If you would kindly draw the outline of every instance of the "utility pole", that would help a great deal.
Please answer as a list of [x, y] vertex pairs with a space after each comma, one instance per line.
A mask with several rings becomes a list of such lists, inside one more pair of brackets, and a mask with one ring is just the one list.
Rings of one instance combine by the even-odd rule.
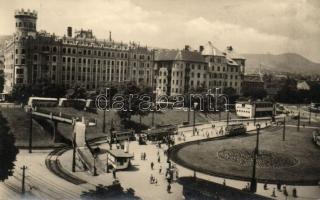
[[257, 124], [256, 128], [257, 132], [256, 143], [256, 147], [257, 155], [259, 155], [259, 138], [260, 128], [260, 124]]
[[22, 172], [22, 189], [21, 190], [22, 194], [25, 194], [25, 171], [27, 168], [24, 164], [22, 168], [21, 166]]
[[250, 187], [250, 192], [255, 193], [257, 188], [256, 171], [256, 160], [259, 153], [258, 152], [259, 140], [259, 136], [260, 124], [257, 124], [257, 132], [256, 147], [254, 151], [253, 158], [253, 162], [252, 177]]
[[227, 128], [229, 124], [229, 111], [227, 109]]
[[102, 132], [105, 133], [106, 121], [106, 113], [107, 103], [108, 89], [110, 88], [106, 88], [106, 92], [105, 97], [106, 95], [105, 102], [105, 106], [103, 112], [103, 123]]
[[284, 116], [283, 123], [283, 141], [285, 141], [285, 137], [286, 127], [286, 119]]
[[197, 104], [198, 103], [194, 103], [194, 107], [193, 116], [193, 136], [195, 136], [195, 122], [196, 114], [195, 116], [196, 110], [195, 111]]
[[153, 112], [155, 112], [154, 108], [155, 110], [154, 102], [151, 104], [153, 105], [152, 116], [152, 127], [154, 127], [154, 117], [155, 113]]
[[250, 185], [250, 192], [255, 193], [257, 188], [256, 173], [256, 165], [257, 149], [255, 149], [253, 153], [254, 154], [253, 157], [253, 166], [252, 173], [252, 177]]
[[254, 114], [253, 112], [254, 120], [254, 126], [256, 123], [256, 102], [254, 102], [253, 106], [254, 104]]
[[29, 153], [32, 153], [32, 130], [33, 126], [32, 117], [32, 109], [30, 112], [30, 117], [29, 132]]
[[73, 138], [73, 150], [72, 165], [72, 172], [75, 172], [76, 158], [76, 134], [74, 131]]
[[188, 116], [188, 121], [187, 119], [189, 125], [190, 123], [190, 111], [191, 103], [188, 107], [188, 114], [187, 112]]
[[311, 122], [311, 104], [310, 102], [309, 111], [309, 119], [308, 123], [310, 126]]
[[300, 103], [299, 105], [298, 118], [297, 130], [299, 133], [300, 129]]

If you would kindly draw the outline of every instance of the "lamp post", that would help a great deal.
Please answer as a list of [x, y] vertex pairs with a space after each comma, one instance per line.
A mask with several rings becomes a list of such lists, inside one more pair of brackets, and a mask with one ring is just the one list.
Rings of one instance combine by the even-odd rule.
[[155, 113], [155, 104], [156, 103], [152, 102], [153, 111], [152, 112], [152, 127], [154, 127], [154, 121], [155, 115], [154, 117]]
[[74, 132], [73, 135], [73, 150], [72, 165], [72, 172], [75, 172], [76, 158], [76, 132]]
[[309, 119], [308, 123], [310, 126], [311, 122], [311, 104], [310, 102], [309, 111]]
[[195, 116], [196, 111], [195, 110], [198, 104], [199, 103], [195, 102], [194, 105], [193, 119], [193, 136], [195, 136], [195, 120], [196, 114]]
[[284, 116], [283, 123], [283, 139], [281, 140], [285, 141], [285, 137], [286, 127], [286, 119]]
[[299, 133], [300, 129], [300, 105], [299, 103], [298, 110], [299, 108], [298, 113], [298, 119], [297, 130]]
[[250, 187], [250, 192], [255, 193], [257, 188], [256, 171], [256, 161], [258, 154], [259, 138], [260, 124], [257, 124], [257, 134], [256, 147], [254, 151], [253, 158], [253, 162], [252, 177]]
[[32, 107], [29, 114], [30, 115], [30, 119], [29, 132], [29, 153], [32, 153], [32, 134], [33, 130], [32, 132], [33, 125], [32, 118]]
[[187, 120], [188, 118], [187, 122], [188, 120], [188, 124], [190, 124], [190, 111], [191, 103], [188, 107], [188, 111], [187, 116], [188, 114], [187, 118], [188, 116]]
[[103, 110], [103, 123], [102, 132], [105, 133], [106, 121], [106, 116], [107, 102], [107, 97], [109, 88], [106, 88], [106, 92], [105, 97], [106, 95], [105, 102], [105, 108]]
[[253, 115], [254, 119], [254, 125], [256, 125], [256, 102], [254, 102], [253, 106], [254, 104], [254, 111]]
[[256, 143], [256, 150], [258, 156], [259, 153], [259, 138], [260, 128], [260, 124], [257, 124], [256, 127], [257, 132]]
[[93, 168], [94, 172], [93, 170], [93, 176], [97, 176], [96, 164], [96, 160], [97, 156], [98, 155], [94, 154], [94, 161], [93, 165], [94, 164]]

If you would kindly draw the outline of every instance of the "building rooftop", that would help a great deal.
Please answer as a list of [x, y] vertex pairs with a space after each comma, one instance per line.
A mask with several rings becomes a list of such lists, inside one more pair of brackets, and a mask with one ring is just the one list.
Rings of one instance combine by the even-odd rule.
[[225, 56], [225, 54], [217, 48], [214, 46], [213, 46], [212, 42], [208, 41], [208, 43], [202, 48], [204, 48], [202, 52], [200, 53], [203, 55], [221, 56]]
[[244, 75], [244, 80], [242, 81], [247, 82], [263, 82], [262, 77], [258, 74], [246, 74], [248, 75]]
[[232, 59], [240, 59], [245, 60], [245, 57], [244, 57], [236, 52], [233, 48], [232, 46], [228, 46], [226, 49], [226, 54]]
[[155, 52], [155, 60], [158, 61], [181, 61], [200, 62], [205, 62], [204, 58], [200, 53], [196, 51], [182, 50], [163, 50], [163, 49]]

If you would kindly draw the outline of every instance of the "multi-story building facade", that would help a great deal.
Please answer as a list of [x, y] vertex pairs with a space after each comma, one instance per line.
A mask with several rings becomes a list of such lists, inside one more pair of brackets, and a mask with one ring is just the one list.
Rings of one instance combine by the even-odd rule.
[[153, 52], [146, 47], [142, 47], [134, 43], [125, 44], [121, 42], [114, 42], [111, 37], [111, 32], [108, 40], [100, 40], [95, 37], [91, 30], [84, 30], [76, 31], [73, 37], [72, 27], [68, 27], [67, 36], [60, 37], [44, 32], [37, 32], [36, 27], [37, 13], [34, 11], [26, 11], [22, 9], [15, 12], [16, 26], [16, 30], [11, 39], [7, 41], [4, 53], [5, 61], [5, 91], [10, 92], [14, 85], [25, 84], [33, 84], [42, 80], [48, 80], [52, 83], [57, 84], [61, 84], [68, 88], [77, 84], [83, 86], [89, 90], [94, 90], [104, 86], [110, 83], [116, 83], [130, 81], [134, 81], [139, 84], [151, 85], [152, 79]]
[[240, 94], [245, 66], [245, 59], [235, 53], [231, 46], [224, 52], [220, 51], [210, 43], [200, 47], [198, 51], [191, 51], [189, 45], [183, 50], [152, 50], [132, 42], [128, 43], [116, 42], [112, 40], [110, 32], [109, 38], [105, 40], [97, 39], [91, 30], [80, 30], [73, 32], [71, 27], [67, 27], [67, 34], [61, 37], [44, 32], [38, 32], [36, 28], [37, 16], [35, 11], [26, 11], [22, 9], [15, 12], [16, 30], [11, 39], [6, 44], [4, 52], [5, 92], [11, 92], [15, 85], [30, 85], [45, 80], [54, 84], [61, 84], [67, 88], [71, 88], [76, 85], [82, 86], [89, 90], [96, 90], [107, 85], [133, 81], [140, 85], [151, 86], [159, 94], [166, 94], [172, 96], [185, 93], [200, 87], [208, 89], [232, 87]]
[[228, 52], [223, 52], [216, 48], [209, 42], [206, 46], [200, 46], [199, 51], [191, 51], [187, 45], [184, 50], [161, 50], [156, 52], [155, 57], [155, 77], [157, 85], [157, 89], [156, 90], [158, 94], [176, 95], [181, 94], [200, 87], [210, 89], [221, 88], [222, 92], [224, 88], [230, 87], [234, 88], [237, 93], [240, 94], [245, 66], [245, 59], [231, 51], [230, 47]]
[[155, 74], [154, 74], [156, 85], [156, 91], [157, 95], [166, 95], [173, 96], [183, 94], [189, 91], [194, 88], [202, 86], [207, 87], [208, 83], [208, 76], [206, 72], [208, 67], [208, 66], [203, 57], [197, 52], [190, 51], [187, 46], [184, 50], [160, 50], [156, 51], [155, 56]]

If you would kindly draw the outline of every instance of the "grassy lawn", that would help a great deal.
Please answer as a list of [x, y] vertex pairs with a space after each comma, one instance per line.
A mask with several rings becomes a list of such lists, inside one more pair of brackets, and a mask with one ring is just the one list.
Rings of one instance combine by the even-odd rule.
[[[49, 107], [45, 108], [41, 108], [46, 110], [56, 112], [60, 112], [71, 115], [81, 118], [83, 115], [86, 119], [93, 118], [97, 119], [97, 127], [89, 127], [87, 133], [87, 138], [90, 139], [106, 135], [102, 133], [103, 121], [103, 111], [98, 111], [97, 113], [93, 113], [82, 111], [80, 111], [70, 107]], [[187, 112], [178, 110], [167, 110], [160, 113], [155, 113], [155, 119], [154, 121], [155, 125], [170, 124], [180, 124], [185, 121], [187, 121]], [[106, 133], [108, 133], [110, 129], [111, 121], [112, 119], [116, 129], [120, 129], [123, 127], [120, 122], [120, 119], [115, 111], [106, 111]], [[72, 126], [67, 124], [59, 123], [58, 128], [60, 133], [67, 138], [71, 140], [72, 134], [72, 130], [73, 130]], [[152, 124], [152, 114], [147, 115], [149, 116], [142, 117], [142, 123], [150, 127]], [[201, 114], [197, 112], [196, 115], [196, 122], [206, 122], [209, 120]], [[130, 119], [137, 123], [141, 122], [140, 121], [139, 116], [134, 116]], [[190, 117], [191, 123], [193, 120], [193, 112], [191, 112]]]
[[[278, 130], [274, 132], [270, 132], [267, 130], [261, 132], [259, 149], [260, 151], [273, 152], [280, 157], [285, 156], [288, 158], [293, 158], [297, 160], [296, 164], [292, 166], [280, 167], [257, 167], [257, 178], [262, 181], [269, 182], [295, 183], [306, 184], [317, 184], [320, 179], [320, 164], [319, 160], [320, 156], [320, 150], [312, 141], [312, 129], [305, 129], [301, 128], [301, 132], [297, 132], [295, 127], [288, 127], [286, 131], [286, 140], [282, 142], [282, 130]], [[240, 152], [246, 150], [253, 150], [256, 142], [256, 136], [255, 136], [242, 137], [214, 140], [202, 142], [200, 144], [194, 143], [176, 149], [173, 153], [173, 159], [179, 163], [192, 169], [195, 169], [206, 173], [224, 177], [228, 177], [243, 180], [249, 180], [252, 173], [252, 164], [248, 165], [241, 165], [241, 163], [233, 161], [239, 159], [221, 159], [218, 153], [227, 150], [231, 150]], [[281, 162], [286, 159], [281, 159], [275, 162]]]
[[[16, 141], [16, 145], [20, 147], [27, 147], [29, 143], [28, 144], [29, 138], [29, 130], [30, 118], [26, 112], [21, 108], [1, 108], [1, 112], [4, 118], [6, 118], [11, 131], [15, 137]], [[35, 120], [33, 120], [33, 146], [36, 147], [42, 147], [51, 146], [55, 143], [53, 143], [51, 134], [45, 129]]]

